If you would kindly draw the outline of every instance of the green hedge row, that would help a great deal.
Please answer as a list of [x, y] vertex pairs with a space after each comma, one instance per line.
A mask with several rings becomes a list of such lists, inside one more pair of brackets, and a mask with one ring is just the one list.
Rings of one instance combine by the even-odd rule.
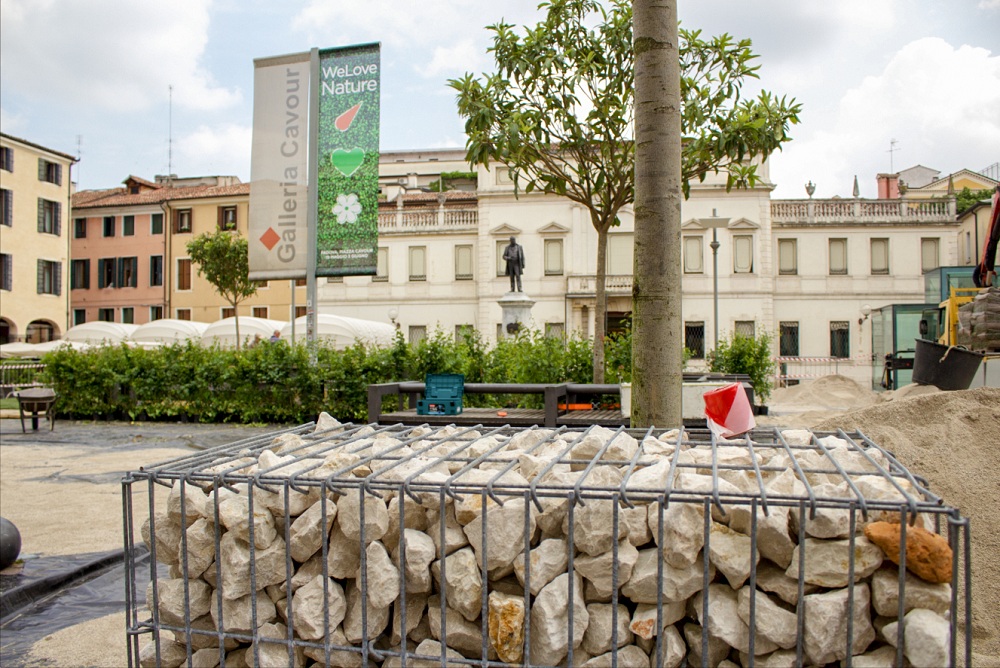
[[[536, 331], [526, 331], [488, 347], [474, 332], [456, 340], [440, 331], [412, 346], [398, 334], [392, 347], [375, 347], [358, 344], [340, 351], [318, 346], [313, 364], [308, 346], [265, 342], [239, 351], [190, 343], [151, 349], [109, 345], [85, 351], [61, 350], [45, 355], [45, 381], [57, 391], [57, 412], [62, 416], [87, 419], [177, 419], [202, 422], [299, 423], [314, 419], [323, 410], [343, 421], [367, 421], [367, 385], [406, 380], [422, 381], [427, 373], [462, 373], [467, 382], [518, 383], [589, 382], [593, 374], [589, 340], [545, 337]], [[540, 407], [542, 398], [529, 395], [492, 396], [466, 395], [467, 406], [511, 406]]]

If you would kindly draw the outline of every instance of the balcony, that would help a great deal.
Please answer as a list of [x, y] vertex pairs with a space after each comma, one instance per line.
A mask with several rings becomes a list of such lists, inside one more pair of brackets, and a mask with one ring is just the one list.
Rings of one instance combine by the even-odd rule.
[[[594, 296], [596, 292], [597, 277], [593, 275], [567, 276], [568, 285], [567, 296]], [[632, 294], [633, 280], [633, 275], [607, 275], [606, 280], [606, 291], [609, 296], [623, 296]]]
[[855, 224], [886, 223], [946, 223], [955, 221], [957, 212], [955, 198], [927, 200], [902, 198], [887, 200], [836, 199], [824, 200], [777, 200], [771, 202], [772, 225], [776, 227], [788, 225]]

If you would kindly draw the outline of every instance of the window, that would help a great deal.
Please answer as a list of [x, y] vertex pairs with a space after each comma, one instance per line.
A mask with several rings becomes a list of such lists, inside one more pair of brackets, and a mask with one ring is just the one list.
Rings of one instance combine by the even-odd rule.
[[134, 307], [122, 307], [121, 312], [121, 323], [126, 324], [134, 324]]
[[174, 229], [175, 233], [188, 233], [192, 231], [192, 213], [191, 209], [179, 209], [174, 212]]
[[123, 236], [134, 236], [134, 223], [135, 219], [134, 215], [127, 215], [123, 217]]
[[616, 235], [609, 235], [608, 239], [607, 260], [607, 273], [609, 276], [616, 275], [631, 275], [633, 272], [633, 238], [631, 234], [618, 234]]
[[753, 235], [733, 235], [733, 242], [734, 264], [734, 273], [753, 273]]
[[849, 322], [845, 321], [832, 321], [830, 324], [830, 356], [837, 358], [846, 358], [850, 357], [850, 345]]
[[704, 359], [705, 355], [705, 327], [704, 322], [685, 322], [685, 346], [692, 354], [692, 358], [699, 359]]
[[0, 254], [0, 289], [8, 291], [12, 291], [12, 255], [4, 253]]
[[191, 290], [192, 277], [191, 274], [191, 260], [188, 258], [177, 260], [177, 290], [182, 291]]
[[887, 275], [890, 273], [889, 264], [889, 240], [884, 238], [871, 239], [871, 273], [874, 275]]
[[426, 247], [422, 246], [414, 246], [409, 248], [409, 281], [426, 281]]
[[426, 338], [426, 326], [409, 326], [408, 330], [409, 334], [409, 343], [414, 344], [418, 343]]
[[159, 235], [163, 233], [163, 213], [156, 213], [151, 215], [151, 235]]
[[779, 267], [779, 275], [797, 275], [797, 241], [794, 239], [778, 239], [778, 245]]
[[164, 310], [163, 306], [149, 306], [149, 320], [150, 322], [164, 318]]
[[217, 223], [220, 230], [232, 231], [237, 229], [237, 208], [234, 204], [233, 206], [222, 206], [218, 207], [217, 212], [218, 221]]
[[10, 172], [13, 172], [13, 151], [11, 147], [0, 147], [0, 169]]
[[544, 242], [544, 273], [548, 276], [564, 274], [563, 263], [563, 239], [546, 239]]
[[735, 321], [734, 333], [743, 337], [752, 339], [755, 338], [755, 325], [754, 321]]
[[98, 320], [106, 322], [114, 322], [114, 308], [99, 308], [98, 311]]
[[175, 319], [189, 321], [192, 319], [191, 308], [179, 308], [175, 310]]
[[496, 276], [506, 276], [506, 262], [503, 258], [504, 251], [509, 242], [506, 240], [498, 240], [496, 243]]
[[221, 307], [221, 317], [222, 319], [235, 317], [235, 309], [232, 307]]
[[149, 258], [149, 285], [152, 287], [163, 285], [163, 255], [156, 255]]
[[[327, 276], [326, 279], [326, 283], [330, 284], [333, 283], [344, 283], [344, 276]], [[374, 277], [373, 280], [377, 280]]]
[[565, 324], [560, 322], [561, 323], [545, 323], [544, 335], [549, 338], [557, 338], [562, 339], [565, 335]]
[[305, 278], [299, 278], [294, 280], [294, 283], [295, 287], [299, 287], [306, 286], [307, 284], [307, 279]]
[[114, 216], [105, 216], [103, 219], [103, 237], [115, 237], [115, 220]]
[[87, 218], [76, 218], [74, 221], [74, 238], [81, 239], [86, 238], [87, 234]]
[[799, 356], [799, 322], [781, 322], [779, 325], [779, 355], [783, 357], [795, 357]]
[[268, 280], [258, 280], [253, 282], [256, 285], [257, 289], [264, 289], [268, 288], [269, 284]]
[[138, 266], [137, 257], [123, 257], [118, 259], [118, 269], [117, 286], [121, 288], [130, 287], [137, 287], [137, 280]]
[[697, 274], [704, 273], [703, 254], [703, 238], [700, 236], [685, 236], [683, 240], [683, 255], [684, 273], [693, 274]]
[[52, 234], [57, 236], [61, 235], [60, 223], [61, 203], [40, 198], [38, 200], [38, 232], [43, 233]]
[[268, 312], [269, 310], [267, 306], [256, 306], [252, 308], [252, 316], [254, 317], [266, 319], [269, 317]]
[[455, 325], [455, 338], [456, 342], [460, 342], [464, 340], [466, 336], [473, 337], [475, 334], [475, 329], [472, 325], [466, 324]]
[[114, 287], [116, 278], [116, 258], [103, 258], [98, 260], [98, 288]]
[[71, 260], [71, 289], [89, 289], [90, 267], [90, 259]]
[[372, 280], [380, 282], [384, 282], [388, 280], [388, 247], [379, 247], [377, 250], [377, 260], [376, 273]]
[[455, 280], [473, 280], [473, 245], [455, 245]]
[[294, 318], [302, 317], [307, 315], [307, 306], [300, 306], [296, 305], [294, 312]]
[[56, 163], [51, 162], [42, 158], [38, 158], [38, 177], [39, 181], [47, 182], [57, 185], [61, 185], [61, 176], [62, 166]]
[[2, 209], [2, 224], [9, 227], [12, 227], [12, 212], [13, 194], [10, 190], [4, 189], [0, 189], [0, 209]]
[[971, 232], [967, 231], [965, 234], [965, 264], [972, 264], [972, 245]]
[[73, 326], [82, 324], [86, 322], [86, 309], [73, 309]]
[[39, 259], [37, 262], [37, 294], [61, 295], [61, 263]]
[[939, 259], [939, 238], [921, 238], [921, 267], [922, 273], [936, 269], [940, 266]]
[[829, 275], [844, 275], [848, 274], [847, 253], [847, 240], [842, 238], [829, 239], [829, 246], [828, 250], [829, 258]]

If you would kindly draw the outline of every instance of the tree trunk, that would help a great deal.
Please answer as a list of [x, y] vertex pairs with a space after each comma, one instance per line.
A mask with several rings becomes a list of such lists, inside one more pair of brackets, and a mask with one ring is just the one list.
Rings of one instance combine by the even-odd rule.
[[239, 326], [238, 309], [234, 303], [234, 320], [236, 336], [236, 349], [240, 350], [241, 345], [240, 336]]
[[636, 135], [635, 182], [635, 267], [633, 287], [632, 396], [631, 427], [680, 427], [682, 423], [683, 322], [681, 308], [681, 110], [678, 29], [676, 0], [635, 0], [633, 6], [633, 35], [635, 51], [635, 115]]
[[598, 233], [596, 281], [595, 329], [593, 343], [593, 383], [602, 385], [605, 381], [605, 354], [604, 341], [606, 333], [606, 319], [607, 305], [606, 300], [607, 252], [608, 224], [599, 224], [595, 219], [594, 226]]

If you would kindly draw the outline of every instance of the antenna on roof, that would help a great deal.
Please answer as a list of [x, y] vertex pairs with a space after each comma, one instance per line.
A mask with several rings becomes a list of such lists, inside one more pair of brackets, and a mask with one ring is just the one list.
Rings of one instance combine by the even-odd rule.
[[168, 185], [172, 186], [172, 114], [172, 91], [173, 87], [171, 83], [168, 87], [169, 100], [168, 111], [168, 162], [167, 179]]
[[893, 163], [893, 155], [896, 150], [900, 150], [896, 148], [898, 141], [894, 138], [890, 140], [890, 149], [887, 151], [890, 155], [890, 173], [895, 173]]

